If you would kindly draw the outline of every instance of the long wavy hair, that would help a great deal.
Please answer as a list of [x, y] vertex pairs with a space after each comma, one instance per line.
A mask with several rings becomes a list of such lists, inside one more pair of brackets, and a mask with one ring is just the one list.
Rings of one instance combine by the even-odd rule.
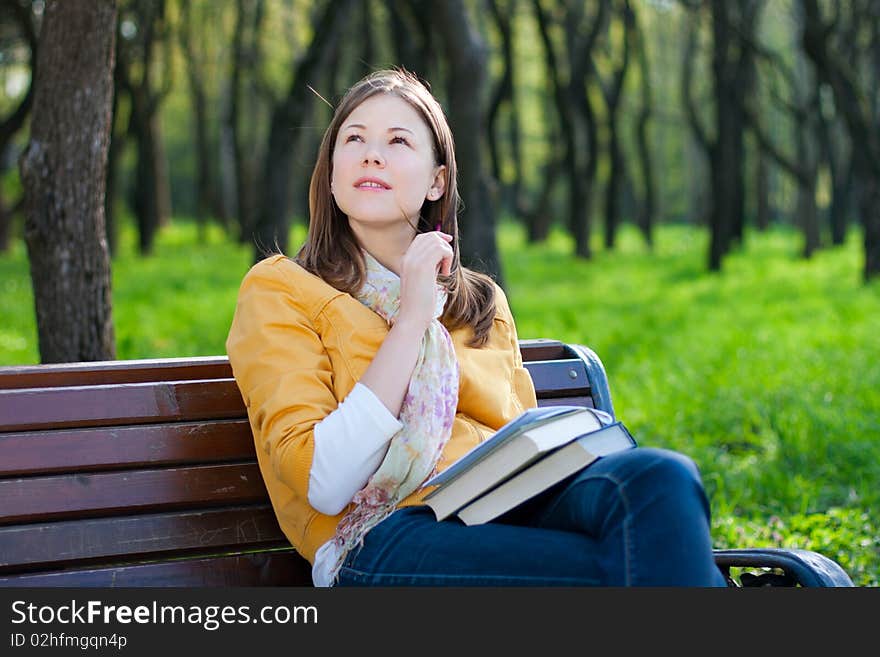
[[441, 321], [449, 328], [471, 327], [473, 334], [468, 342], [469, 346], [481, 347], [486, 343], [495, 313], [495, 285], [490, 277], [462, 266], [460, 260], [458, 214], [461, 204], [457, 186], [457, 172], [453, 136], [442, 108], [426, 84], [405, 69], [387, 69], [371, 73], [349, 89], [339, 103], [322, 140], [310, 183], [309, 196], [310, 221], [306, 240], [296, 256], [295, 261], [339, 290], [352, 294], [361, 289], [365, 276], [365, 263], [361, 249], [345, 215], [336, 204], [330, 189], [333, 151], [340, 127], [345, 120], [362, 102], [378, 94], [390, 94], [403, 100], [416, 110], [432, 133], [435, 165], [446, 165], [446, 184], [444, 194], [437, 200], [424, 202], [415, 229], [417, 233], [435, 230], [438, 223], [442, 231], [452, 235], [453, 259], [450, 274], [439, 279], [449, 294]]

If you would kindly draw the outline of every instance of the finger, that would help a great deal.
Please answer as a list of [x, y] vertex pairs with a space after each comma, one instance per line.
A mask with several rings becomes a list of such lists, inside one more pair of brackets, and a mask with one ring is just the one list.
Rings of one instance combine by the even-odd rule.
[[445, 255], [441, 258], [441, 270], [444, 275], [449, 275], [451, 272], [451, 268], [453, 260], [454, 253], [451, 249], [447, 247], [447, 251]]

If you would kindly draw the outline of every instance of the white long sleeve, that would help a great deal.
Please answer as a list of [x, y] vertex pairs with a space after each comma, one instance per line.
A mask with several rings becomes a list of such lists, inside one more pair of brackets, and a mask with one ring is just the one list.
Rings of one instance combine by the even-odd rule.
[[403, 426], [366, 385], [356, 383], [353, 389], [337, 408], [314, 426], [314, 454], [309, 478], [308, 499], [312, 507], [324, 514], [333, 515], [340, 513], [351, 500], [355, 493], [363, 487], [382, 462], [390, 440]]

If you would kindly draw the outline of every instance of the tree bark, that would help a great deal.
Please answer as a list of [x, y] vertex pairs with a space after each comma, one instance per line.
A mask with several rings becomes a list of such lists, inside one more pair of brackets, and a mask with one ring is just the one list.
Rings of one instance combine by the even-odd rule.
[[[551, 153], [549, 162], [545, 164], [548, 173], [560, 171], [567, 173], [569, 178], [569, 185], [573, 184], [576, 174], [575, 160], [576, 148], [574, 129], [574, 117], [560, 73], [556, 49], [550, 34], [550, 17], [542, 4], [541, 0], [533, 0], [533, 6], [538, 27], [544, 49], [547, 74], [550, 81], [552, 95], [559, 120], [558, 142], [563, 145], [563, 152], [560, 158]], [[529, 231], [536, 242], [546, 237], [550, 225], [549, 216], [550, 208], [543, 205], [550, 197], [552, 189], [552, 181], [545, 177], [544, 184], [536, 206], [530, 216], [533, 223]], [[576, 220], [574, 209], [568, 208], [569, 224], [570, 230]]]
[[210, 141], [208, 135], [207, 94], [205, 86], [205, 76], [201, 66], [202, 54], [196, 50], [198, 41], [194, 32], [191, 3], [185, 1], [181, 6], [181, 22], [178, 32], [179, 39], [185, 58], [185, 64], [192, 106], [194, 148], [196, 164], [195, 217], [199, 232], [199, 242], [204, 242], [207, 217], [214, 211], [214, 187], [210, 151]]
[[760, 147], [755, 147], [755, 166], [754, 173], [755, 177], [756, 211], [756, 229], [760, 232], [764, 232], [769, 228], [770, 220], [769, 187], [769, 167], [767, 163], [767, 158]]
[[103, 199], [112, 102], [116, 6], [112, 0], [48, 0], [41, 30], [30, 141], [20, 161], [20, 169], [26, 197], [26, 240], [35, 300], [40, 355], [42, 363], [105, 360], [115, 358], [111, 303], [110, 263], [105, 235]]
[[[14, 22], [18, 23], [22, 36], [30, 52], [30, 61], [31, 77], [28, 89], [14, 110], [0, 120], [0, 181], [12, 164], [7, 164], [6, 155], [13, 138], [24, 125], [30, 112], [34, 95], [33, 81], [36, 74], [37, 41], [32, 12], [15, 0], [7, 0], [3, 3], [4, 8], [11, 12]], [[0, 188], [0, 254], [8, 252], [13, 218], [21, 201], [7, 205]]]
[[166, 223], [170, 212], [170, 199], [165, 160], [158, 117], [159, 107], [171, 88], [168, 70], [163, 84], [159, 89], [155, 89], [151, 71], [155, 65], [154, 53], [156, 45], [164, 38], [166, 0], [140, 0], [133, 5], [135, 18], [139, 31], [138, 35], [140, 52], [137, 57], [137, 67], [142, 71], [136, 82], [131, 75], [132, 58], [125, 46], [118, 49], [119, 80], [128, 93], [131, 103], [129, 130], [137, 145], [136, 181], [133, 202], [139, 233], [139, 250], [142, 255], [152, 254], [156, 231]]
[[[501, 50], [504, 67], [502, 76], [491, 95], [488, 114], [488, 136], [493, 178], [499, 192], [500, 205], [515, 215], [521, 210], [520, 199], [523, 176], [523, 172], [519, 132], [519, 121], [515, 93], [516, 89], [513, 27], [512, 21], [515, 10], [515, 0], [502, 7], [497, 0], [489, 0], [489, 8], [498, 29], [501, 39]], [[503, 183], [499, 137], [502, 132], [501, 121], [503, 106], [507, 109], [506, 131], [511, 151], [511, 159], [514, 170], [514, 178], [511, 184], [507, 185]]]
[[610, 166], [605, 198], [605, 227], [604, 236], [605, 248], [609, 250], [613, 249], [620, 220], [620, 207], [623, 181], [627, 178], [626, 164], [620, 140], [620, 131], [618, 125], [619, 111], [630, 60], [630, 52], [633, 46], [634, 32], [634, 15], [628, 0], [624, 0], [619, 10], [624, 27], [624, 37], [622, 57], [619, 67], [614, 71], [612, 83], [604, 96], [607, 109], [608, 133], [608, 145]]
[[568, 101], [575, 109], [573, 125], [575, 140], [575, 155], [569, 190], [569, 207], [571, 226], [575, 242], [575, 254], [583, 259], [592, 257], [591, 237], [592, 231], [593, 192], [595, 187], [599, 160], [598, 145], [599, 141], [597, 123], [590, 92], [590, 88], [595, 72], [595, 67], [592, 63], [592, 53], [607, 26], [607, 17], [611, 0], [600, 0], [595, 15], [583, 25], [583, 8], [576, 4], [568, 9], [565, 30], [569, 59]]
[[338, 39], [339, 31], [353, 4], [353, 0], [332, 0], [327, 2], [316, 27], [312, 41], [303, 57], [296, 66], [287, 96], [272, 111], [261, 186], [262, 192], [262, 202], [253, 234], [254, 248], [253, 262], [261, 260], [268, 252], [276, 250], [286, 252], [288, 241], [290, 193], [288, 193], [291, 179], [292, 163], [302, 131], [296, 129], [312, 107], [313, 95], [308, 87], [309, 81], [319, 77], [334, 49], [339, 47]]
[[639, 211], [638, 225], [643, 234], [646, 243], [651, 249], [654, 243], [653, 232], [656, 210], [656, 198], [653, 163], [649, 144], [648, 127], [653, 111], [653, 102], [651, 90], [651, 69], [646, 50], [645, 35], [636, 15], [634, 22], [634, 44], [639, 65], [641, 105], [638, 115], [636, 133], [636, 140], [643, 186], [643, 196]]
[[865, 257], [863, 275], [865, 282], [880, 275], [880, 117], [872, 117], [871, 106], [864, 98], [847, 63], [833, 48], [829, 42], [830, 27], [823, 22], [817, 0], [801, 0], [804, 17], [802, 40], [805, 51], [814, 64], [818, 75], [833, 91], [836, 106], [845, 119], [853, 145], [853, 162], [860, 192], [859, 204], [864, 233], [864, 249]]
[[471, 24], [463, 0], [449, 0], [435, 5], [435, 20], [444, 43], [448, 65], [447, 83], [449, 119], [457, 147], [456, 159], [459, 171], [459, 187], [465, 210], [460, 215], [461, 240], [460, 253], [465, 265], [493, 276], [499, 285], [503, 285], [501, 264], [497, 249], [495, 231], [495, 213], [490, 193], [483, 153], [486, 130], [486, 109], [488, 90], [487, 47]]

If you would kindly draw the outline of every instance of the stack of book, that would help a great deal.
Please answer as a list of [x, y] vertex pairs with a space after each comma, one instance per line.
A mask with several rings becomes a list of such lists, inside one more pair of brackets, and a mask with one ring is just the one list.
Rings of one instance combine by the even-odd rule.
[[622, 450], [636, 447], [636, 442], [623, 424], [602, 411], [578, 406], [556, 406], [530, 409], [500, 429], [487, 440], [471, 450], [443, 471], [425, 482], [424, 487], [437, 486], [423, 500], [434, 512], [439, 521], [456, 514], [465, 524], [472, 525], [489, 522], [604, 456]]

